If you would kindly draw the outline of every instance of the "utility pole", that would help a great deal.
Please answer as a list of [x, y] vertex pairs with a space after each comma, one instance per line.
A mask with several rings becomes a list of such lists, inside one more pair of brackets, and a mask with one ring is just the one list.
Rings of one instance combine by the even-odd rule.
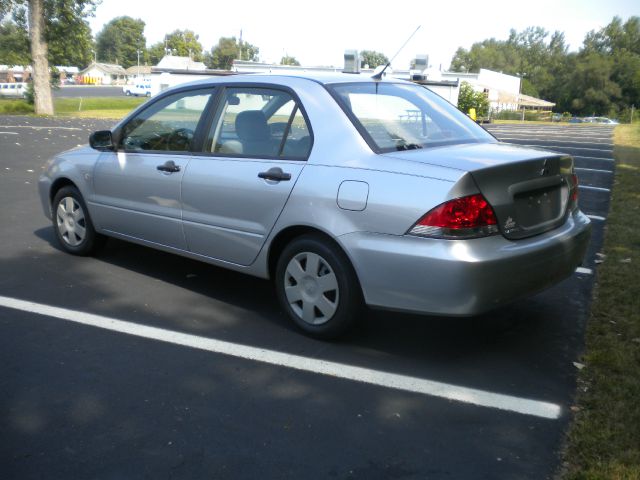
[[140, 75], [140, 55], [141, 51], [139, 50], [137, 50], [137, 76], [139, 79]]

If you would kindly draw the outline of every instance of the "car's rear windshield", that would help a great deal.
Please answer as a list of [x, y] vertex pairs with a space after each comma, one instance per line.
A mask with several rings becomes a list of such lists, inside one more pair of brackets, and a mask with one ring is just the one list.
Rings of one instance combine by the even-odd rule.
[[450, 144], [492, 142], [497, 141], [482, 128], [444, 99], [423, 86], [410, 84], [373, 82], [367, 83], [333, 84], [328, 87], [370, 146], [379, 153], [425, 148]]

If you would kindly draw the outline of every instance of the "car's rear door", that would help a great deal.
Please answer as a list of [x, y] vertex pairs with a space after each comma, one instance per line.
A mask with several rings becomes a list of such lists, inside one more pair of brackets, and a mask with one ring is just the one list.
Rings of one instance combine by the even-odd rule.
[[249, 265], [254, 261], [282, 210], [311, 150], [311, 129], [300, 105], [293, 92], [275, 87], [229, 86], [220, 95], [219, 107], [211, 122], [211, 126], [201, 154], [194, 155], [185, 173], [183, 181], [183, 224], [188, 247], [193, 253], [241, 265]]
[[91, 199], [92, 213], [97, 225], [108, 232], [186, 251], [186, 244], [182, 228], [181, 193], [183, 176], [191, 157], [191, 149], [196, 129], [214, 94], [211, 88], [181, 91], [160, 99], [131, 119], [123, 126], [119, 135], [119, 145], [116, 151], [102, 153], [94, 171], [94, 194]]

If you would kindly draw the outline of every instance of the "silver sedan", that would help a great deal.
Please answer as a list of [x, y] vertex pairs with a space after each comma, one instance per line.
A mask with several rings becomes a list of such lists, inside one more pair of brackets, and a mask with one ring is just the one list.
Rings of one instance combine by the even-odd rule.
[[272, 280], [282, 308], [305, 333], [320, 338], [333, 338], [357, 321], [363, 305], [428, 314], [459, 316], [478, 314], [553, 285], [572, 274], [583, 258], [590, 236], [590, 222], [577, 207], [578, 187], [571, 156], [500, 143], [449, 103], [422, 86], [397, 80], [378, 80], [359, 75], [308, 75], [297, 76], [263, 75], [217, 77], [167, 90], [136, 110], [111, 130], [92, 133], [90, 145], [60, 154], [49, 161], [39, 183], [41, 202], [62, 247], [71, 254], [86, 255], [94, 252], [108, 235]]

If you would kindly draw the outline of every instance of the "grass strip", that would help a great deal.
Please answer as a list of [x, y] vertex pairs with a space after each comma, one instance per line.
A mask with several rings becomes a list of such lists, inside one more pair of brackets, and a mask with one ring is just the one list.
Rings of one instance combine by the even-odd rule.
[[586, 347], [582, 362], [584, 366], [579, 375], [575, 414], [567, 436], [562, 476], [565, 480], [628, 479], [640, 479], [640, 125], [619, 125], [614, 132], [616, 171], [603, 251], [605, 256], [597, 271], [597, 281], [586, 334]]
[[[56, 116], [67, 117], [120, 119], [148, 99], [144, 97], [122, 97], [54, 98], [54, 108]], [[0, 99], [0, 114], [34, 114], [33, 106], [29, 104], [24, 100], [18, 99]]]

